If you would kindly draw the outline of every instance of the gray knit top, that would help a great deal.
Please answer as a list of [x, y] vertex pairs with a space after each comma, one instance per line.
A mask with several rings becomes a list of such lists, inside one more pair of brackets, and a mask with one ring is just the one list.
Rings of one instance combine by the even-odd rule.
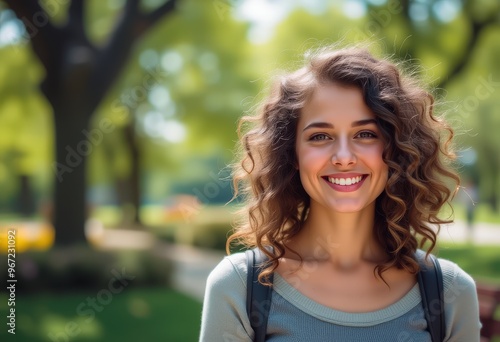
[[[267, 330], [267, 341], [277, 342], [308, 341], [339, 341], [343, 342], [360, 341], [431, 342], [430, 335], [426, 330], [427, 326], [422, 307], [420, 292], [417, 284], [402, 298], [394, 304], [377, 311], [362, 313], [347, 313], [324, 306], [306, 297], [283, 279], [279, 274], [274, 273], [273, 291]], [[254, 334], [249, 322], [246, 311], [246, 279], [247, 270], [245, 253], [238, 253], [224, 258], [208, 277], [203, 307], [200, 342], [252, 341]], [[445, 298], [446, 341], [474, 342], [479, 341], [479, 333], [481, 326], [479, 319], [477, 295], [474, 280], [455, 264], [447, 260], [439, 259], [443, 274]]]

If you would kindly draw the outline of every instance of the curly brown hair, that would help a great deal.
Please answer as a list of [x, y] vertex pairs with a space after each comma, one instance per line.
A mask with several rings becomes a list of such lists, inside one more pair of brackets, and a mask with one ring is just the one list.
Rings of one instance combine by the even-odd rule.
[[[460, 180], [452, 168], [452, 162], [455, 158], [451, 145], [453, 130], [444, 120], [433, 115], [434, 97], [418, 85], [414, 78], [405, 76], [399, 71], [396, 64], [384, 59], [377, 59], [365, 49], [351, 48], [336, 50], [325, 48], [309, 55], [306, 65], [295, 72], [279, 77], [255, 116], [246, 116], [241, 119], [238, 130], [241, 140], [241, 160], [233, 168], [235, 195], [243, 194], [247, 205], [242, 209], [244, 219], [239, 222], [227, 242], [228, 254], [232, 243], [238, 242], [249, 248], [256, 246], [265, 251], [271, 261], [261, 274], [260, 280], [265, 282], [278, 265], [278, 260], [285, 255], [286, 242], [300, 231], [307, 215], [310, 199], [300, 182], [295, 149], [297, 124], [303, 107], [318, 86], [334, 83], [357, 87], [362, 90], [365, 103], [374, 113], [385, 142], [383, 159], [390, 169], [385, 191], [377, 198], [374, 228], [377, 241], [388, 253], [387, 262], [376, 266], [375, 271], [381, 278], [383, 272], [392, 267], [403, 268], [412, 273], [418, 272], [419, 267], [414, 257], [415, 250], [430, 241], [429, 254], [436, 245], [436, 231], [431, 227], [452, 222], [452, 219], [443, 219], [437, 216], [443, 205], [448, 203], [454, 193], [447, 185], [448, 180], [454, 181], [457, 190]], [[243, 134], [243, 127], [248, 124], [252, 126]]]

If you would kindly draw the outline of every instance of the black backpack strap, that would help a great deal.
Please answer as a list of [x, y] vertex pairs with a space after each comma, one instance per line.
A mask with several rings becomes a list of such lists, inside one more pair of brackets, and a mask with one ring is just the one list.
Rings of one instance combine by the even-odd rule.
[[444, 299], [443, 280], [442, 271], [438, 260], [433, 255], [429, 254], [429, 258], [425, 260], [425, 252], [421, 250], [417, 250], [416, 255], [418, 261], [421, 269], [418, 275], [418, 281], [426, 320], [428, 324], [428, 328], [433, 342], [443, 342], [445, 334]]
[[[246, 305], [247, 313], [252, 328], [255, 334], [254, 341], [257, 342], [262, 342], [266, 340], [267, 323], [270, 309], [272, 292], [272, 287], [263, 285], [258, 280], [262, 265], [266, 262], [267, 257], [258, 247], [245, 252], [246, 254], [248, 270], [247, 277], [247, 300]], [[272, 283], [273, 278], [272, 273], [268, 280]]]

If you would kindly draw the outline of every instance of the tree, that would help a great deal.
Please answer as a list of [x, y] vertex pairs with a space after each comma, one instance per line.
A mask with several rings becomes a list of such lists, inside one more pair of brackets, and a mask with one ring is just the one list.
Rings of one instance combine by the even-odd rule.
[[[54, 166], [55, 181], [53, 222], [56, 234], [55, 245], [71, 245], [85, 242], [84, 226], [86, 217], [85, 198], [86, 181], [85, 172], [86, 157], [92, 150], [92, 133], [87, 130], [93, 113], [117, 79], [125, 66], [134, 44], [156, 23], [174, 10], [176, 0], [167, 1], [152, 11], [145, 13], [141, 10], [139, 0], [128, 0], [124, 5], [120, 16], [110, 34], [107, 42], [101, 46], [91, 42], [85, 29], [84, 1], [72, 1], [69, 5], [66, 23], [58, 26], [48, 19], [54, 15], [54, 8], [42, 7], [39, 2], [26, 0], [4, 0], [24, 25], [34, 53], [44, 67], [46, 74], [41, 86], [41, 90], [53, 109], [55, 129], [56, 155]], [[110, 126], [103, 122], [100, 129], [104, 131]]]
[[[444, 31], [456, 28], [442, 16], [446, 10], [438, 7], [448, 2], [439, 0], [423, 2], [411, 0], [402, 0], [401, 5], [401, 17], [403, 24], [412, 35], [408, 37], [404, 49], [394, 49], [394, 53], [399, 53], [400, 58], [416, 58], [428, 49], [432, 49], [437, 53], [446, 56], [450, 62], [446, 66], [446, 71], [435, 83], [435, 87], [440, 91], [444, 90], [450, 82], [464, 70], [471, 61], [473, 55], [480, 42], [481, 35], [491, 26], [500, 24], [500, 3], [493, 1], [478, 1], [466, 0], [462, 2], [462, 6], [458, 16], [463, 28], [458, 29], [464, 33], [465, 39], [452, 50], [448, 44], [443, 44], [442, 36]], [[416, 9], [424, 14], [421, 19], [414, 14]], [[446, 36], [447, 40], [457, 36], [457, 31], [453, 31], [451, 36]], [[389, 9], [392, 4], [388, 4]]]
[[[116, 128], [95, 150], [90, 157], [90, 182], [109, 192], [109, 184], [116, 184], [116, 199], [119, 205], [126, 205], [128, 215], [123, 215], [119, 226], [143, 227], [137, 226], [139, 207], [138, 193], [142, 204], [163, 203], [167, 193], [179, 191], [178, 183], [187, 183], [183, 190], [189, 189], [193, 196], [201, 181], [209, 181], [229, 162], [236, 138], [236, 120], [244, 111], [245, 104], [256, 92], [257, 69], [248, 62], [249, 46], [246, 36], [248, 24], [232, 18], [229, 6], [222, 14], [212, 3], [204, 0], [184, 0], [172, 17], [156, 26], [136, 48], [124, 75], [109, 94], [93, 117], [94, 128], [104, 120], [112, 120]], [[219, 167], [205, 163], [192, 167], [192, 161], [201, 157], [206, 161], [208, 154], [217, 154]], [[145, 84], [144, 80], [150, 76], [148, 70], [158, 70], [155, 80]], [[183, 138], [176, 140], [179, 132], [183, 132]], [[154, 100], [160, 98], [161, 104]]]

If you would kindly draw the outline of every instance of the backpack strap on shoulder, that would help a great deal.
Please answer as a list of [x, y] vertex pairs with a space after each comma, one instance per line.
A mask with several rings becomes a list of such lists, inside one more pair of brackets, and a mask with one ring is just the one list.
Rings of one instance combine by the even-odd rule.
[[439, 262], [431, 253], [428, 259], [425, 258], [425, 252], [421, 250], [417, 250], [415, 255], [420, 266], [420, 270], [418, 274], [418, 280], [425, 316], [430, 334], [433, 342], [443, 342], [445, 334], [444, 299], [443, 280], [442, 271]]
[[[265, 341], [266, 335], [268, 318], [271, 304], [272, 286], [265, 286], [258, 281], [258, 277], [261, 271], [263, 266], [267, 260], [267, 256], [258, 248], [254, 248], [246, 251], [247, 265], [248, 270], [247, 277], [247, 298], [246, 305], [247, 313], [252, 328], [255, 334], [254, 341], [257, 342], [261, 342]], [[273, 278], [272, 273], [268, 280], [272, 283]]]
[[[416, 258], [420, 266], [420, 271], [418, 274], [418, 280], [425, 316], [430, 334], [433, 342], [443, 342], [445, 334], [444, 299], [443, 281], [442, 271], [438, 261], [434, 256], [430, 254], [428, 259], [425, 259], [425, 253], [421, 250], [416, 250]], [[264, 342], [266, 337], [267, 323], [270, 309], [272, 292], [272, 287], [263, 285], [257, 280], [261, 270], [267, 259], [266, 255], [258, 248], [246, 251], [247, 265], [248, 270], [247, 277], [247, 300], [246, 305], [247, 313], [252, 328], [255, 334], [254, 342]], [[271, 283], [273, 279], [272, 274], [269, 279]]]

